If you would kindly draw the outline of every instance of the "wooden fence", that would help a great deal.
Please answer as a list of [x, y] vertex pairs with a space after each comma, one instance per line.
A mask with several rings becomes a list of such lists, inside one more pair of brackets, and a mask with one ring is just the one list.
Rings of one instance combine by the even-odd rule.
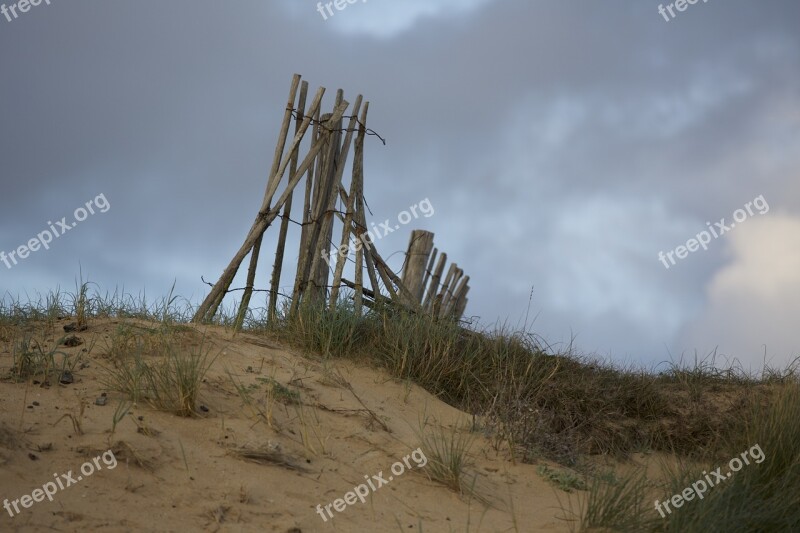
[[[364, 196], [364, 147], [366, 135], [377, 135], [366, 127], [369, 104], [358, 94], [348, 117], [344, 114], [350, 106], [341, 89], [337, 91], [333, 111], [321, 113], [321, 103], [326, 88], [320, 87], [308, 105], [308, 83], [294, 74], [261, 207], [243, 243], [194, 315], [194, 322], [210, 321], [218, 310], [245, 258], [250, 257], [246, 282], [236, 319], [236, 328], [241, 327], [250, 306], [264, 232], [280, 217], [280, 223], [267, 307], [268, 320], [276, 316], [280, 282], [283, 273], [285, 250], [294, 194], [304, 194], [297, 262], [290, 302], [290, 313], [295, 312], [303, 301], [311, 301], [332, 307], [336, 304], [343, 284], [353, 290], [356, 313], [361, 313], [364, 305], [373, 306], [378, 302], [404, 306], [413, 311], [460, 318], [466, 306], [469, 278], [453, 263], [445, 279], [441, 281], [447, 254], [442, 254], [432, 271], [437, 252], [433, 247], [433, 233], [413, 231], [401, 278], [391, 270], [369, 238], [365, 238], [367, 230]], [[336, 220], [342, 224], [337, 247], [345, 252], [355, 241], [354, 281], [343, 279], [344, 268], [350, 253], [337, 253], [331, 281], [331, 268], [325, 258], [333, 242]], [[352, 151], [353, 159], [349, 184], [345, 184], [344, 171]], [[372, 291], [364, 286], [365, 269]], [[294, 135], [289, 140], [289, 130], [294, 119]], [[382, 295], [381, 282], [388, 295]], [[304, 188], [297, 190], [304, 177]]]

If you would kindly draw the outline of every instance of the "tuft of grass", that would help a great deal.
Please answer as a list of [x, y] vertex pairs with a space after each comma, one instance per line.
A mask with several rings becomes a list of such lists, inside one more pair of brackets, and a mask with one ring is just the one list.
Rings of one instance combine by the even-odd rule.
[[299, 391], [290, 389], [273, 378], [259, 377], [255, 380], [262, 383], [267, 386], [267, 397], [271, 399], [276, 400], [286, 405], [299, 404], [301, 403], [301, 396]]
[[[45, 384], [49, 384], [52, 377], [57, 383], [66, 372], [72, 373], [81, 360], [80, 353], [73, 357], [57, 348], [63, 343], [65, 336], [53, 343], [51, 347], [47, 348], [45, 343], [34, 339], [30, 336], [26, 335], [14, 345], [12, 353], [13, 364], [10, 373], [11, 379], [18, 381], [32, 380], [38, 378]], [[60, 360], [56, 357], [60, 355]]]
[[112, 417], [112, 425], [108, 439], [109, 446], [112, 440], [118, 424], [129, 412], [133, 404], [129, 401], [120, 401]]
[[537, 469], [537, 473], [549, 482], [568, 494], [574, 490], [587, 490], [587, 485], [583, 478], [577, 473], [563, 469], [553, 469], [545, 465], [540, 465]]
[[264, 421], [271, 429], [278, 429], [274, 422], [274, 408], [277, 399], [285, 405], [291, 404], [294, 405], [300, 403], [300, 399], [299, 392], [290, 390], [278, 383], [273, 377], [267, 378], [257, 378], [258, 381], [269, 385], [264, 393], [264, 400], [254, 398], [253, 394], [260, 389], [260, 383], [253, 383], [246, 385], [236, 378], [230, 370], [226, 369], [228, 376], [239, 395], [244, 405], [257, 417]]
[[430, 479], [440, 483], [461, 495], [473, 494], [468, 475], [469, 453], [475, 438], [469, 431], [454, 427], [449, 430], [439, 426], [432, 430], [426, 430], [427, 422], [423, 421], [418, 433], [423, 453], [428, 460], [425, 471]]
[[594, 477], [588, 487], [588, 497], [582, 501], [580, 510], [581, 518], [580, 531], [604, 531], [635, 532], [658, 531], [660, 517], [654, 513], [649, 497], [651, 496], [650, 484], [642, 470], [630, 472], [621, 478]]
[[358, 353], [368, 341], [372, 332], [369, 323], [356, 315], [352, 304], [342, 299], [339, 304], [332, 309], [321, 303], [309, 302], [299, 306], [294, 314], [290, 314], [288, 304], [278, 315], [273, 322], [260, 325], [268, 332], [279, 339], [301, 347], [313, 353], [328, 357], [346, 357], [350, 354]]
[[[147, 339], [146, 333], [132, 338], [125, 338], [115, 345], [124, 347], [115, 353], [115, 368], [107, 371], [105, 382], [108, 389], [124, 393], [134, 402], [144, 399], [154, 407], [183, 417], [193, 416], [196, 412], [196, 407], [200, 386], [206, 373], [216, 357], [209, 359], [210, 351], [204, 350], [202, 340], [198, 347], [181, 345], [174, 335], [160, 335], [157, 342]], [[147, 357], [148, 341], [151, 349], [151, 357]], [[112, 347], [116, 344], [112, 340]]]
[[89, 302], [87, 297], [89, 282], [81, 282], [75, 295], [73, 301], [73, 308], [78, 330], [80, 331], [84, 329], [88, 326], [88, 316], [90, 312], [89, 307]]
[[330, 451], [328, 444], [330, 437], [330, 432], [326, 432], [323, 428], [318, 411], [315, 407], [307, 407], [302, 404], [293, 406], [300, 426], [299, 431], [302, 444], [305, 450], [315, 456], [321, 455], [328, 455]]

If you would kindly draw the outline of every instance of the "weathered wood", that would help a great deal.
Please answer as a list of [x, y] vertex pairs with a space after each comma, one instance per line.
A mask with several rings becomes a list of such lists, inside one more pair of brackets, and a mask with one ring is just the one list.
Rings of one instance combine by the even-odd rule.
[[[315, 188], [315, 182], [319, 180], [319, 176], [321, 173], [321, 158], [318, 157], [315, 164], [309, 167], [305, 190], [303, 223], [301, 231], [301, 236], [298, 248], [298, 259], [292, 296], [292, 302], [299, 301], [300, 292], [306, 281], [303, 276], [308, 258], [304, 251], [308, 247], [308, 243], [313, 214], [313, 196]], [[320, 110], [318, 109], [314, 116], [314, 127], [312, 137], [314, 144], [320, 140]]]
[[447, 260], [447, 254], [442, 252], [429, 285], [427, 295], [423, 303], [423, 308], [429, 312], [433, 310], [433, 304], [437, 294], [442, 273]]
[[[351, 180], [350, 194], [347, 200], [342, 233], [332, 287], [330, 297], [330, 306], [332, 310], [335, 306], [338, 298], [340, 283], [346, 260], [349, 253], [349, 247], [353, 230], [352, 226], [355, 213], [355, 202], [358, 190], [358, 180], [355, 175], [363, 173], [363, 152], [365, 131], [362, 125], [355, 141], [355, 151], [353, 167], [353, 176]], [[357, 255], [363, 252], [360, 247], [357, 251], [356, 280], [357, 284], [362, 281], [361, 264]], [[366, 104], [361, 115], [361, 125], [366, 124], [368, 106]], [[360, 287], [356, 295], [356, 310], [360, 315]], [[348, 249], [348, 254], [342, 254], [341, 249]], [[355, 105], [360, 105], [360, 94]]]
[[[350, 281], [345, 278], [341, 279], [342, 284], [352, 289], [357, 289], [357, 283]], [[369, 289], [365, 288], [363, 290], [363, 295], [369, 298], [374, 300], [377, 294]], [[378, 292], [378, 298], [380, 295]]]
[[[285, 145], [292, 116], [292, 110], [297, 93], [298, 85], [300, 82], [300, 75], [294, 74], [289, 96], [273, 158], [273, 164], [269, 174], [269, 179], [272, 180], [279, 166]], [[258, 236], [251, 252], [247, 278], [238, 313], [234, 323], [234, 331], [239, 330], [243, 324], [252, 294], [263, 235]], [[268, 182], [267, 191], [270, 187]]]
[[437, 294], [432, 301], [432, 305], [430, 313], [432, 316], [436, 317], [440, 316], [441, 307], [442, 299], [443, 294]]
[[245, 286], [237, 315], [233, 327], [233, 331], [238, 331], [242, 328], [246, 315], [254, 286], [257, 266], [262, 242], [263, 234], [256, 241], [251, 251], [250, 260]]
[[[323, 131], [319, 144], [315, 143], [309, 150], [306, 157], [298, 168], [298, 172], [290, 180], [287, 186], [273, 209], [261, 214], [265, 219], [270, 216], [274, 219], [276, 209], [280, 209], [286, 200], [286, 198], [292, 191], [304, 174], [313, 163], [319, 152], [326, 143], [325, 142], [332, 132], [328, 130]], [[344, 112], [349, 106], [349, 102], [343, 101], [341, 105], [335, 110], [330, 122], [335, 123], [343, 116]], [[305, 119], [302, 127], [307, 127]], [[306, 119], [310, 122], [310, 117]]]
[[426, 269], [433, 246], [433, 242], [434, 234], [428, 231], [422, 230], [413, 230], [411, 234], [410, 240], [407, 251], [406, 258], [401, 280], [409, 292], [414, 303], [421, 304], [422, 302], [424, 287], [423, 281]]
[[[330, 148], [325, 154], [323, 162], [324, 173], [324, 180], [319, 182], [320, 189], [317, 196], [317, 203], [316, 222], [319, 226], [319, 236], [316, 248], [311, 258], [312, 266], [309, 275], [310, 279], [306, 286], [305, 293], [307, 297], [310, 291], [311, 299], [321, 302], [325, 300], [329, 270], [327, 265], [330, 259], [329, 251], [331, 246], [332, 232], [332, 224], [328, 209], [333, 195], [330, 191], [335, 178], [336, 168], [342, 150], [341, 139], [341, 120], [328, 126], [324, 122], [323, 127], [331, 127], [334, 131], [330, 138]], [[343, 99], [343, 90], [338, 88], [335, 100], [335, 106], [340, 104]], [[328, 261], [322, 261], [324, 256], [328, 256]]]
[[[282, 177], [286, 169], [290, 162], [292, 154], [300, 144], [311, 121], [311, 115], [315, 114], [321, 103], [326, 88], [320, 87], [317, 92], [311, 105], [309, 115], [305, 116], [299, 130], [294, 137], [288, 153], [284, 155], [277, 169], [268, 180], [268, 187], [262, 202], [262, 207], [259, 212], [263, 214], [269, 211], [270, 204], [279, 186]], [[282, 205], [282, 203], [279, 199], [278, 204]]]
[[[268, 206], [274, 192], [269, 195], [269, 191], [277, 188], [280, 177], [277, 172], [281, 165], [281, 161], [284, 154], [284, 150], [292, 117], [292, 114], [299, 84], [301, 79], [301, 75], [295, 74], [293, 77], [290, 93], [284, 113], [280, 131], [273, 158], [273, 163], [268, 176], [268, 183], [265, 192], [265, 196], [262, 205]], [[297, 143], [293, 143], [290, 155], [293, 155], [297, 149]]]
[[[372, 254], [373, 259], [380, 275], [384, 279], [384, 283], [388, 290], [392, 299], [401, 303], [405, 303], [413, 310], [420, 310], [420, 304], [416, 302], [411, 294], [396, 274], [391, 270], [386, 262], [382, 258], [372, 243], [368, 248], [368, 253]], [[397, 287], [397, 291], [394, 290], [392, 284]]]
[[[318, 209], [317, 218], [319, 226], [319, 235], [316, 248], [311, 259], [312, 263], [310, 274], [311, 279], [306, 288], [306, 294], [316, 301], [323, 302], [326, 297], [329, 273], [328, 263], [330, 259], [330, 251], [332, 244], [332, 211], [335, 200], [333, 192], [333, 184], [335, 180], [336, 170], [342, 152], [341, 137], [341, 121], [331, 125], [334, 131], [330, 138], [331, 146], [325, 161], [326, 175]], [[338, 101], [343, 97], [340, 89], [336, 99]], [[324, 260], [325, 255], [329, 257], [328, 261]]]
[[371, 253], [364, 249], [368, 247], [367, 239], [363, 238], [366, 234], [366, 219], [363, 192], [363, 173], [361, 174], [353, 174], [359, 178], [358, 194], [356, 202], [357, 248], [364, 254], [364, 258], [372, 288], [376, 294], [380, 295], [380, 288], [373, 259]]
[[[355, 197], [353, 226], [357, 226], [361, 217], [363, 217], [363, 181], [364, 147], [366, 129], [365, 125], [369, 107], [369, 102], [365, 102], [361, 122], [359, 126], [359, 133], [356, 139], [354, 161], [351, 180], [355, 186], [352, 193]], [[361, 317], [362, 309], [363, 295], [366, 291], [363, 285], [363, 266], [365, 262], [365, 254], [357, 235], [357, 230], [352, 229], [357, 244], [356, 248], [355, 285], [354, 309], [357, 316]], [[371, 282], [374, 278], [373, 290], [377, 290], [377, 280], [374, 272], [374, 268], [369, 262], [368, 271], [371, 276]]]
[[425, 273], [424, 278], [422, 284], [422, 297], [420, 301], [422, 303], [424, 303], [425, 293], [429, 282], [432, 275], [433, 269], [438, 253], [438, 249], [434, 247], [429, 260], [428, 264], [425, 269]]
[[465, 297], [460, 299], [453, 316], [459, 321], [463, 316], [469, 299]]
[[447, 286], [446, 290], [443, 296], [441, 307], [441, 312], [440, 316], [445, 316], [447, 312], [449, 305], [454, 293], [457, 284], [463, 275], [463, 272], [455, 263], [452, 265], [456, 267], [452, 278]]
[[444, 299], [450, 284], [457, 269], [457, 265], [454, 263], [451, 264], [444, 282], [442, 283], [440, 292], [437, 295], [435, 302], [435, 307], [432, 314], [435, 316], [439, 316], [443, 308]]
[[325, 144], [318, 155], [316, 162], [316, 179], [313, 187], [311, 205], [311, 212], [306, 241], [299, 252], [300, 262], [302, 266], [299, 278], [296, 282], [297, 292], [291, 304], [290, 313], [294, 314], [298, 309], [309, 287], [314, 287], [318, 274], [319, 265], [315, 260], [318, 252], [322, 221], [322, 198], [327, 188], [330, 177], [334, 152], [337, 148], [333, 143], [332, 135], [322, 136], [331, 131], [332, 114], [326, 113], [320, 116], [320, 139], [324, 139]]
[[[325, 176], [334, 171], [333, 180], [328, 182], [321, 192], [319, 205], [319, 213], [321, 217], [332, 209], [332, 201], [335, 197], [333, 192], [338, 189], [343, 174], [345, 163], [343, 158], [338, 170], [334, 167], [336, 151], [332, 150], [329, 154], [330, 159], [326, 162], [328, 167], [324, 172]], [[309, 243], [316, 252], [312, 258], [310, 272], [316, 272], [321, 260], [321, 254], [319, 250], [319, 241], [323, 229], [328, 229], [321, 223], [314, 224], [314, 230]], [[357, 122], [357, 116], [361, 106], [362, 96], [358, 95], [344, 142], [341, 148], [341, 153], [348, 154], [351, 145], [354, 129]], [[329, 121], [328, 128], [333, 127], [341, 117], [341, 114], [336, 121]], [[317, 286], [317, 290], [325, 290], [324, 283], [322, 287]], [[308, 289], [312, 283], [310, 279]]]
[[[277, 304], [278, 294], [284, 259], [285, 247], [293, 201], [293, 193], [289, 195], [285, 204], [280, 226], [278, 243], [277, 243], [275, 255], [275, 261], [270, 282], [270, 291], [269, 295], [267, 316], [269, 321], [275, 320], [277, 312]], [[304, 80], [301, 85], [300, 94], [298, 104], [298, 115], [296, 119], [295, 130], [296, 134], [300, 129], [305, 111], [305, 107], [308, 89], [308, 83]], [[297, 171], [297, 166], [299, 155], [299, 147], [293, 152], [290, 168], [290, 176], [293, 176]]]
[[457, 308], [460, 304], [460, 300], [464, 298], [468, 289], [469, 276], [463, 276], [455, 289], [452, 296], [443, 310], [443, 315], [454, 315]]

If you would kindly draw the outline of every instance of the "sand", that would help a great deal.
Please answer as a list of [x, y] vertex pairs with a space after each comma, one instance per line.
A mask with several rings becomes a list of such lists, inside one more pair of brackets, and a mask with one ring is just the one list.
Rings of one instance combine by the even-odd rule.
[[[394, 379], [381, 370], [343, 360], [325, 360], [293, 350], [268, 339], [248, 333], [236, 335], [221, 327], [190, 327], [182, 334], [191, 345], [203, 344], [215, 358], [200, 391], [198, 416], [186, 418], [155, 409], [146, 403], [133, 404], [111, 434], [115, 412], [125, 399], [104, 386], [104, 376], [113, 365], [107, 354], [113, 333], [124, 323], [119, 320], [95, 320], [86, 331], [76, 333], [84, 344], [58, 349], [83, 359], [69, 384], [0, 381], [0, 504], [9, 499], [12, 513], [0, 508], [0, 531], [156, 531], [395, 532], [402, 531], [441, 532], [570, 531], [562, 506], [571, 498], [538, 476], [535, 465], [512, 462], [508, 449], [482, 433], [471, 416], [444, 403], [416, 385]], [[428, 477], [429, 459], [420, 448], [420, 432], [435, 432], [438, 428], [463, 430], [472, 439], [467, 474], [474, 480], [475, 496], [458, 493]], [[30, 332], [51, 347], [62, 335], [66, 319]], [[0, 354], [0, 375], [6, 376], [12, 364], [11, 346], [16, 337], [8, 332]], [[247, 405], [233, 381], [250, 390], [251, 405]], [[59, 480], [62, 485], [49, 502], [41, 487], [53, 491]], [[353, 491], [359, 484], [364, 503]], [[155, 325], [137, 322], [142, 331]], [[27, 494], [43, 501], [20, 499]]]

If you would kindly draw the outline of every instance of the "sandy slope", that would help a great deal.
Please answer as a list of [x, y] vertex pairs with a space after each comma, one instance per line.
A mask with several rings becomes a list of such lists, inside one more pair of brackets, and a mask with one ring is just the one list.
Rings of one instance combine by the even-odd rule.
[[[85, 344], [62, 350], [76, 354], [96, 342], [83, 360], [89, 365], [76, 372], [74, 384], [45, 386], [0, 381], [0, 501], [18, 499], [71, 470], [76, 483], [53, 494], [53, 501], [35, 502], [12, 517], [0, 507], [0, 531], [274, 531], [281, 532], [354, 531], [499, 532], [516, 531], [569, 531], [558, 502], [566, 503], [566, 494], [556, 491], [536, 474], [534, 465], [512, 464], [504, 450], [499, 452], [478, 432], [471, 453], [479, 494], [492, 504], [488, 507], [427, 479], [421, 454], [407, 458], [402, 475], [392, 476], [391, 466], [416, 450], [423, 415], [445, 427], [470, 425], [471, 418], [415, 386], [393, 380], [382, 372], [341, 361], [329, 362], [302, 356], [261, 337], [245, 334], [234, 337], [222, 328], [199, 328], [184, 334], [197, 343], [202, 331], [216, 358], [201, 392], [201, 404], [209, 409], [196, 418], [182, 418], [139, 404], [121, 421], [111, 437], [112, 418], [121, 398], [110, 392], [105, 407], [94, 402], [105, 390], [102, 383], [109, 339], [120, 321], [93, 321], [89, 330], [78, 334]], [[380, 472], [387, 483], [355, 503], [323, 522], [315, 507], [327, 505]], [[227, 372], [250, 389], [255, 406], [263, 410], [272, 405], [272, 427], [245, 404]], [[283, 402], [265, 400], [272, 379], [294, 392]], [[10, 337], [0, 344], [0, 375], [6, 375], [12, 364]], [[34, 336], [53, 343], [62, 333], [63, 320], [46, 332], [35, 331]], [[232, 453], [237, 449], [255, 450], [267, 458], [256, 462]], [[83, 462], [99, 456], [91, 474], [77, 482]], [[79, 420], [83, 434], [77, 433], [67, 413]], [[291, 403], [298, 393], [301, 404]]]

